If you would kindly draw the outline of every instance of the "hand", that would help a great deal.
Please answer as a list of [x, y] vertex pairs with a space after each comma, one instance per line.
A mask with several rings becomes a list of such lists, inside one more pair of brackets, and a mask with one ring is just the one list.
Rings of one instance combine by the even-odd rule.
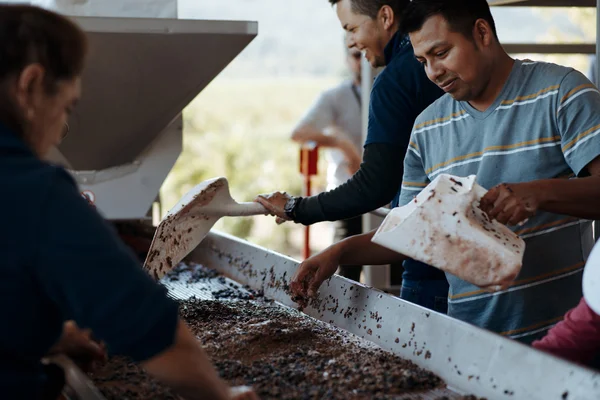
[[300, 264], [295, 274], [290, 283], [290, 289], [292, 296], [292, 300], [298, 303], [302, 307], [306, 307], [309, 298], [313, 298], [317, 296], [317, 292], [322, 283], [333, 275], [336, 271], [339, 265], [341, 254], [338, 248], [334, 245], [315, 255], [307, 259]]
[[293, 197], [284, 192], [274, 192], [272, 193], [259, 195], [254, 201], [259, 203], [267, 209], [271, 215], [276, 216], [276, 223], [281, 224], [287, 221], [291, 220], [287, 215], [284, 210], [284, 208], [288, 200], [289, 200]]
[[230, 388], [230, 400], [259, 400], [259, 398], [254, 391], [250, 387], [244, 386], [238, 386]]
[[99, 343], [92, 339], [92, 333], [90, 329], [81, 330], [74, 321], [66, 321], [63, 326], [63, 332], [58, 342], [53, 346], [49, 352], [51, 354], [61, 353], [66, 355], [74, 361], [81, 368], [87, 372], [93, 370], [98, 362], [105, 362], [107, 358], [106, 350], [104, 344]]
[[480, 202], [480, 208], [488, 215], [490, 219], [494, 219], [503, 224], [512, 226], [524, 223], [527, 219], [535, 214], [539, 207], [541, 193], [534, 181], [526, 183], [510, 184], [503, 183], [489, 190], [482, 198]]

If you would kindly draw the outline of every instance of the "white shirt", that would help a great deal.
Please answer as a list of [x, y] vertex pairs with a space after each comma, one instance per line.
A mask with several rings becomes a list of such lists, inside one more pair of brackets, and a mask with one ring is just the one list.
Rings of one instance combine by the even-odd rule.
[[[347, 135], [358, 151], [362, 155], [362, 124], [360, 100], [360, 88], [354, 85], [352, 81], [345, 81], [339, 85], [322, 93], [298, 124], [297, 127], [308, 126], [315, 130], [328, 135], [340, 131]], [[351, 175], [348, 171], [348, 164], [342, 151], [328, 147], [325, 151], [328, 163], [327, 176], [328, 190], [335, 188], [350, 179]]]

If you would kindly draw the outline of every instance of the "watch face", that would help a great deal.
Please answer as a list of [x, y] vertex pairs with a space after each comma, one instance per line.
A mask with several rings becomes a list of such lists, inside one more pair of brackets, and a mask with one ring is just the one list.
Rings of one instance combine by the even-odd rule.
[[289, 212], [292, 210], [295, 203], [294, 198], [290, 198], [292, 199], [287, 200], [286, 205], [285, 203], [284, 210], [285, 212]]
[[296, 198], [290, 198], [286, 203], [284, 209], [285, 212], [288, 213], [292, 212], [297, 200]]

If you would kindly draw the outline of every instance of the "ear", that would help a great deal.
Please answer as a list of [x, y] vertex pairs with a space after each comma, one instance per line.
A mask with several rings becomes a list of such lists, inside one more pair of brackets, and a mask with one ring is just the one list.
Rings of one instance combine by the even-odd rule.
[[26, 113], [30, 112], [29, 110], [34, 107], [38, 96], [43, 95], [44, 87], [45, 69], [39, 64], [30, 64], [23, 69], [17, 78], [16, 85], [16, 98], [18, 103]]
[[379, 18], [382, 23], [384, 29], [388, 30], [392, 28], [396, 23], [396, 17], [393, 10], [390, 6], [386, 5], [385, 5], [380, 8], [378, 15], [378, 20]]
[[487, 47], [491, 44], [494, 39], [494, 34], [491, 27], [487, 21], [481, 18], [475, 21], [473, 32], [473, 36], [475, 41], [479, 46], [483, 47]]

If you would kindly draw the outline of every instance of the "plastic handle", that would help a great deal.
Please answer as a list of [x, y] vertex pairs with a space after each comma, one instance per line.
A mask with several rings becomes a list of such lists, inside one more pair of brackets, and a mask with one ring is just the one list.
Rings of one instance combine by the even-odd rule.
[[245, 202], [243, 203], [239, 203], [233, 206], [228, 208], [226, 215], [229, 216], [245, 216], [262, 215], [269, 214], [269, 212], [264, 206], [259, 203], [253, 202]]

